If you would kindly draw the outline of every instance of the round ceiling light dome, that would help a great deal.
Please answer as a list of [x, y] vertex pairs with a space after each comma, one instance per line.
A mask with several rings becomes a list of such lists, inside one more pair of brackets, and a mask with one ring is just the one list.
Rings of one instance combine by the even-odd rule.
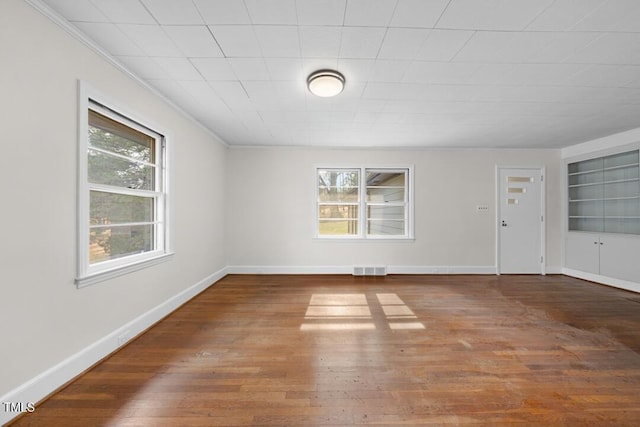
[[320, 70], [310, 74], [307, 80], [307, 85], [310, 92], [319, 97], [330, 97], [335, 96], [342, 92], [345, 82], [344, 76], [339, 72], [331, 70]]

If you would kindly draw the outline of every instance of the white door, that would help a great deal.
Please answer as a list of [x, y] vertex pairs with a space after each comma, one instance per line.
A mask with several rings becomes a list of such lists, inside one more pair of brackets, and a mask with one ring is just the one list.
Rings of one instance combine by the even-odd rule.
[[499, 168], [499, 182], [498, 186], [499, 196], [498, 222], [499, 246], [499, 272], [503, 274], [531, 274], [543, 274], [542, 232], [544, 221], [542, 209], [542, 169], [512, 168]]

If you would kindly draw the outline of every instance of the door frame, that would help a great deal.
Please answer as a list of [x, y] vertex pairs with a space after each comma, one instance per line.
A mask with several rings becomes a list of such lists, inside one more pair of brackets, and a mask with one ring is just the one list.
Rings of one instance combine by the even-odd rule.
[[504, 169], [525, 169], [539, 171], [541, 175], [540, 190], [540, 215], [541, 219], [540, 226], [540, 254], [541, 258], [540, 267], [540, 275], [546, 275], [546, 203], [546, 165], [515, 165], [517, 166], [496, 164], [495, 169], [495, 203], [496, 211], [495, 218], [495, 235], [496, 251], [495, 255], [496, 275], [501, 275], [501, 268], [500, 264], [501, 256], [500, 238], [501, 228], [500, 224], [501, 218], [501, 212], [502, 206], [500, 202], [500, 171]]

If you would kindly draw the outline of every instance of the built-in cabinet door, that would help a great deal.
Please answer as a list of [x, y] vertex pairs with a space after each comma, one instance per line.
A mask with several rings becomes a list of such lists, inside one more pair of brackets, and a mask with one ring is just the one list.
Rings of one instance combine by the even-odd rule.
[[600, 274], [604, 276], [640, 283], [640, 239], [634, 236], [615, 235], [604, 234], [600, 236]]
[[598, 234], [594, 234], [579, 232], [574, 233], [568, 233], [565, 248], [565, 266], [570, 269], [596, 274], [600, 274], [600, 258], [599, 251], [600, 243]]

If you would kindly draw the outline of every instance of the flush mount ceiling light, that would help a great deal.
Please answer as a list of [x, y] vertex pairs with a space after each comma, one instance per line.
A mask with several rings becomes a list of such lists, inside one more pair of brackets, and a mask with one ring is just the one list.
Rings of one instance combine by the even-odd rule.
[[345, 79], [341, 73], [331, 70], [320, 70], [310, 74], [307, 80], [307, 85], [310, 92], [319, 97], [330, 97], [335, 96], [342, 92], [344, 87]]

